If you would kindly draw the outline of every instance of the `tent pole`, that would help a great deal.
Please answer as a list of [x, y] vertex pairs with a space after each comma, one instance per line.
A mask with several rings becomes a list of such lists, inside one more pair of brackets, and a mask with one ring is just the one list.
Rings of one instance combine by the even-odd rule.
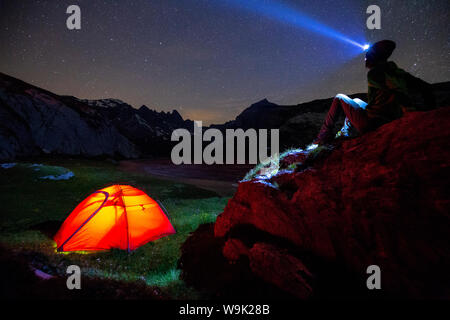
[[127, 244], [127, 252], [129, 253], [131, 252], [130, 248], [129, 233], [129, 226], [127, 213], [126, 206], [124, 199], [123, 191], [121, 186], [119, 186], [120, 190], [120, 192], [124, 209], [125, 214], [126, 226]]
[[96, 215], [101, 208], [103, 207], [107, 200], [109, 196], [109, 193], [104, 191], [96, 191], [92, 193], [101, 193], [105, 195], [105, 198], [102, 204], [95, 210], [93, 214], [86, 219], [75, 231], [72, 235], [67, 238], [59, 248], [57, 248], [57, 251], [60, 252], [64, 251], [63, 247], [79, 230]]

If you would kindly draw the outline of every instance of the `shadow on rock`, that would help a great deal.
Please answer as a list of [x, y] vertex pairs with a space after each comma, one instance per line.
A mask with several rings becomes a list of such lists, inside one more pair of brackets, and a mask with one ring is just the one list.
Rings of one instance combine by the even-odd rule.
[[203, 224], [186, 240], [182, 247], [182, 255], [179, 261], [179, 267], [182, 271], [181, 278], [189, 285], [194, 287], [213, 299], [259, 299], [263, 298], [276, 299], [294, 299], [295, 297], [288, 293], [279, 289], [273, 285], [266, 283], [250, 271], [248, 259], [243, 258], [230, 264], [222, 255], [223, 239], [214, 237], [214, 224]]

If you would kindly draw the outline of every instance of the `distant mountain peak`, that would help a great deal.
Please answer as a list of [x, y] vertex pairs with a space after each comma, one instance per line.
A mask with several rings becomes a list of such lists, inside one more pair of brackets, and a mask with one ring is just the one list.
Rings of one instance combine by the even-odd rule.
[[173, 117], [182, 118], [181, 114], [175, 109], [173, 109], [170, 113]]
[[254, 104], [264, 104], [271, 103], [266, 99], [268, 98], [265, 98], [261, 100]]
[[253, 104], [252, 104], [246, 109], [240, 114], [242, 114], [250, 112], [258, 112], [259, 109], [270, 108], [279, 106], [276, 104], [271, 102], [265, 98]]
[[87, 99], [77, 99], [80, 101], [87, 104], [87, 105], [97, 107], [108, 108], [120, 106], [129, 106], [128, 104], [119, 99], [109, 98], [105, 98], [103, 99], [91, 99], [93, 100]]
[[275, 106], [278, 104], [273, 103], [268, 100], [266, 99], [268, 98], [265, 98], [257, 102], [252, 104], [250, 107], [254, 107], [267, 106]]

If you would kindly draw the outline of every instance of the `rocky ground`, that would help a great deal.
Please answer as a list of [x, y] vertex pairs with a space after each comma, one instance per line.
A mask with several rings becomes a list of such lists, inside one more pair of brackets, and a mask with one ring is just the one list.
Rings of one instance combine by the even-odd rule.
[[2, 275], [8, 275], [3, 277], [1, 290], [0, 294], [3, 299], [50, 299], [54, 300], [59, 299], [103, 300], [116, 299], [140, 299], [167, 300], [169, 297], [162, 295], [158, 288], [147, 286], [144, 281], [134, 283], [105, 279], [94, 279], [83, 282], [83, 286], [82, 290], [68, 290], [66, 285], [67, 277], [59, 276], [49, 276], [49, 280], [37, 276], [29, 266], [33, 258], [30, 254], [28, 257], [17, 254], [0, 246], [0, 271]]

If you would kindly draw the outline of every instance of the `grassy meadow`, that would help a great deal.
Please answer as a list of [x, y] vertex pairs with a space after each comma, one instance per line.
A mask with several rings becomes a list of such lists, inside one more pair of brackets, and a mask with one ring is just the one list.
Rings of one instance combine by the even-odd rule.
[[[180, 247], [190, 233], [203, 223], [213, 222], [226, 205], [228, 199], [219, 197], [213, 192], [190, 185], [162, 180], [139, 174], [125, 172], [118, 169], [118, 165], [107, 161], [81, 160], [47, 160], [35, 161], [43, 166], [30, 166], [32, 162], [20, 163], [9, 169], [0, 168], [0, 202], [1, 206], [0, 245], [7, 252], [27, 257], [31, 267], [56, 276], [67, 277], [66, 267], [73, 264], [80, 266], [82, 271], [82, 279], [111, 279], [129, 282], [144, 282], [147, 286], [157, 288], [164, 296], [174, 299], [191, 299], [202, 298], [201, 293], [187, 287], [180, 278], [180, 272], [177, 268], [177, 262], [180, 256]], [[51, 237], [78, 203], [95, 191], [113, 184], [129, 184], [142, 190], [152, 197], [162, 202], [177, 233], [149, 243], [130, 253], [120, 250], [85, 253], [81, 252], [57, 253], [55, 243]], [[39, 177], [54, 173], [59, 169], [52, 166], [60, 166], [73, 172], [75, 176], [67, 180], [58, 181], [42, 179]]]

